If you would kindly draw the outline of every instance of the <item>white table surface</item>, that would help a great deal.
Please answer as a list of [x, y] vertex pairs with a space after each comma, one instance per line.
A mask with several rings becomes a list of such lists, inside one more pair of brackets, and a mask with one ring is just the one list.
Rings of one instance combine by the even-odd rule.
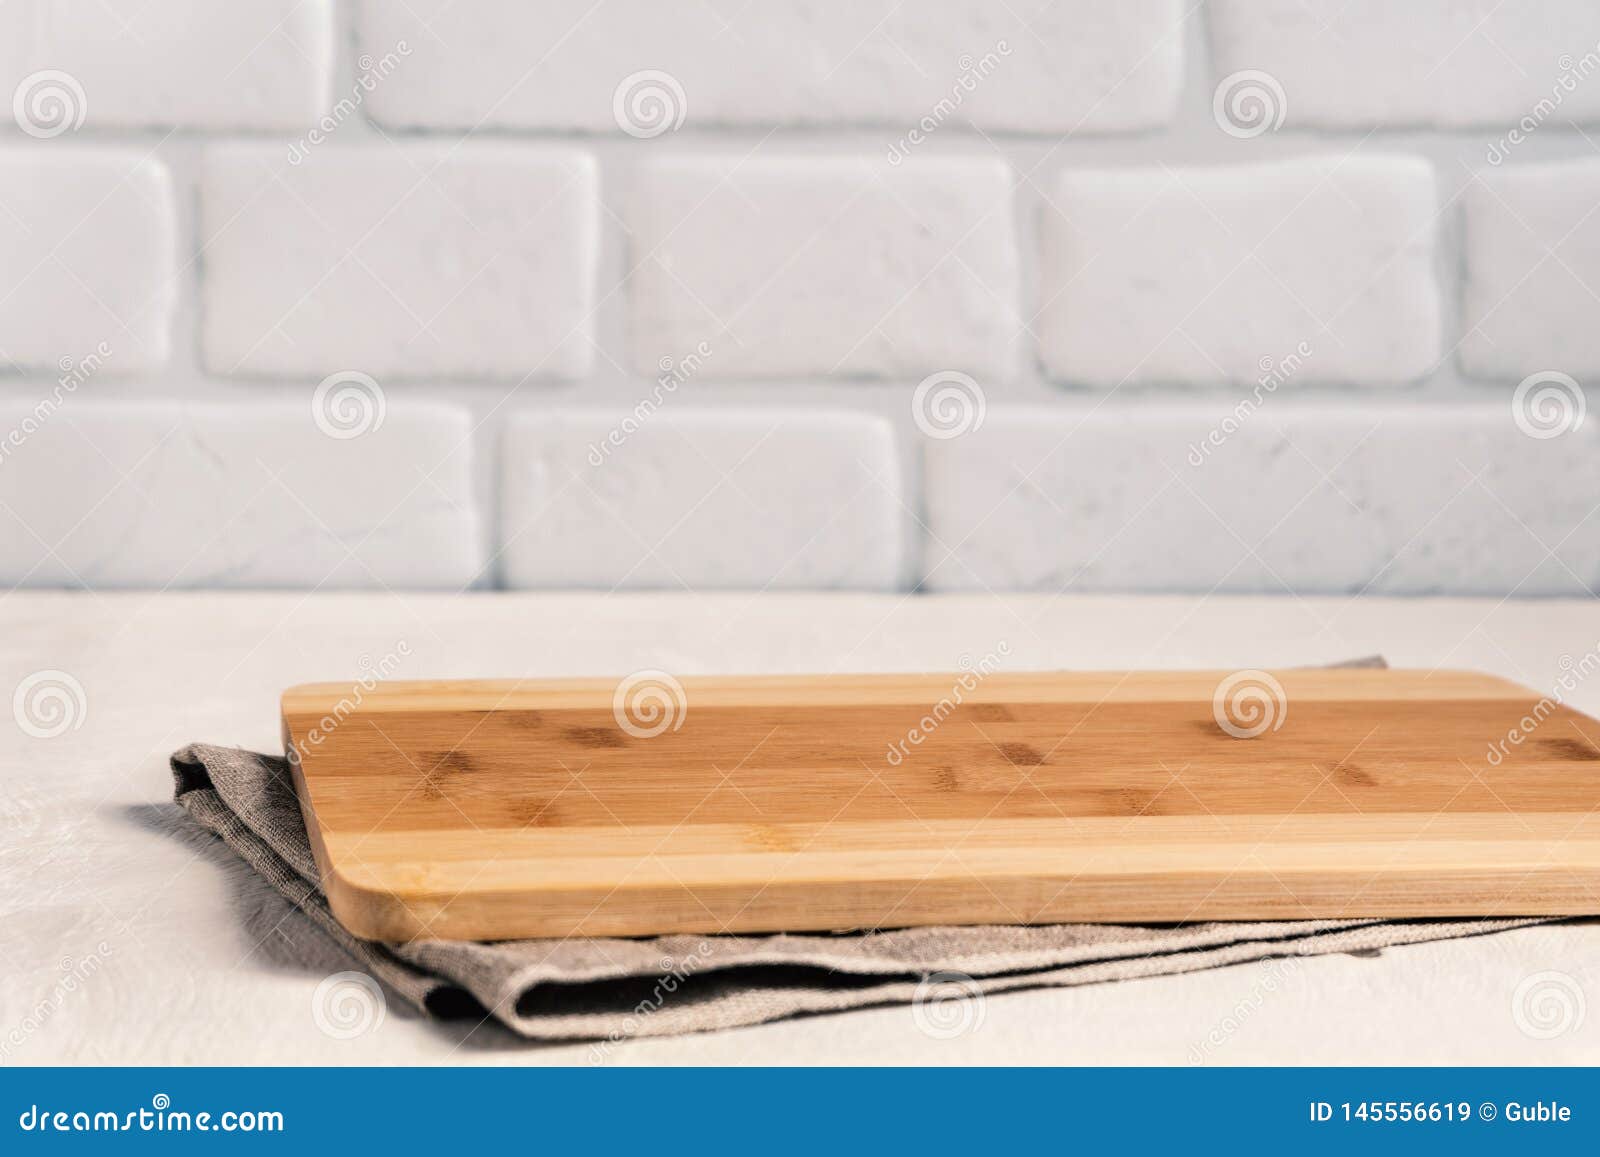
[[[1007, 669], [1308, 665], [1382, 651], [1395, 666], [1479, 667], [1549, 691], [1566, 655], [1577, 659], [1600, 642], [1600, 602], [1202, 598], [666, 595], [71, 594], [15, 592], [0, 598], [0, 677], [5, 694], [36, 670], [65, 670], [84, 686], [87, 708], [77, 729], [43, 740], [0, 720], [0, 1063], [591, 1063], [587, 1046], [529, 1046], [493, 1025], [427, 1023], [392, 1003], [382, 1024], [355, 1039], [334, 1039], [317, 1028], [310, 1006], [318, 982], [347, 965], [337, 954], [309, 962], [287, 955], [279, 922], [301, 919], [217, 842], [188, 828], [172, 803], [167, 754], [192, 739], [280, 751], [276, 696], [289, 683], [345, 679], [406, 643], [397, 678], [619, 674], [650, 666], [678, 673], [943, 670], [1008, 643]], [[1387, 950], [1378, 957], [1341, 956], [989, 998], [980, 1027], [952, 1039], [930, 1039], [902, 1006], [689, 1037], [619, 1043], [606, 1063], [1190, 1063], [1196, 1043], [1225, 1028], [1204, 1063], [1600, 1063], [1600, 922]], [[1558, 1036], [1542, 1040], [1519, 1029], [1512, 1005], [1519, 983], [1540, 972], [1559, 972], [1587, 1015]], [[1600, 678], [1568, 697], [1578, 708], [1600, 714]]]

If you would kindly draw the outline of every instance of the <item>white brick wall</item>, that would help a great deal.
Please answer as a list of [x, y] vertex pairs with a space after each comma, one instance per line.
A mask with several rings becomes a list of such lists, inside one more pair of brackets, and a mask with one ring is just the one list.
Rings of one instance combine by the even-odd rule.
[[145, 0], [97, 0], [89, 4], [44, 0], [10, 0], [0, 7], [0, 89], [48, 104], [54, 94], [75, 88], [86, 128], [184, 128], [297, 131], [326, 110], [334, 59], [334, 0]]
[[1600, 581], [1600, 487], [1584, 388], [1600, 374], [1600, 8], [1588, 0], [1354, 0], [1044, 0], [850, 4], [305, 0], [116, 0], [76, 6], [17, 0], [0, 6], [0, 72], [12, 117], [0, 134], [0, 576], [19, 585], [779, 587], [1582, 593]]
[[914, 160], [889, 168], [877, 157], [789, 157], [773, 159], [730, 156], [646, 164], [638, 172], [627, 223], [633, 241], [632, 332], [636, 369], [649, 374], [661, 357], [675, 357], [704, 340], [715, 350], [704, 371], [716, 377], [825, 376], [920, 376], [947, 367], [1006, 376], [1013, 372], [1017, 319], [1017, 271], [1009, 172], [995, 161]]
[[1591, 425], [1559, 439], [1541, 440], [1523, 435], [1500, 406], [1474, 405], [1452, 409], [1403, 405], [1386, 407], [1263, 409], [1229, 427], [1217, 408], [1181, 406], [1139, 423], [1092, 409], [1023, 411], [995, 417], [965, 437], [926, 445], [930, 586], [948, 590], [1015, 588], [1172, 591], [1580, 594], [1600, 583], [1600, 537], [1586, 529], [1600, 493], [1600, 433]]
[[213, 373], [318, 374], [349, 366], [396, 377], [582, 376], [593, 362], [590, 329], [597, 241], [596, 174], [592, 158], [573, 150], [522, 149], [493, 144], [407, 145], [312, 149], [303, 162], [293, 164], [276, 145], [233, 146], [208, 152], [200, 181], [201, 235], [206, 267], [202, 304], [205, 361]]
[[1576, 64], [1600, 45], [1600, 8], [1590, 0], [1537, 0], [1521, 3], [1480, 0], [1210, 0], [1216, 76], [1247, 70], [1263, 71], [1281, 81], [1286, 97], [1288, 123], [1296, 127], [1500, 126], [1514, 123], [1547, 100], [1563, 122], [1580, 123], [1600, 119], [1600, 85], [1576, 83], [1585, 77]]
[[466, 413], [433, 404], [386, 415], [357, 438], [326, 435], [303, 403], [80, 405], [74, 397], [46, 418], [15, 402], [0, 408], [0, 427], [12, 433], [0, 446], [0, 580], [9, 585], [156, 587], [459, 588], [473, 582], [484, 557], [469, 491]]
[[1415, 379], [1429, 370], [1439, 354], [1439, 294], [1434, 273], [1436, 199], [1430, 166], [1414, 157], [1317, 157], [1265, 165], [1065, 171], [1057, 181], [1044, 226], [1040, 338], [1045, 363], [1053, 376], [1107, 387], [1129, 382], [1248, 383], [1257, 379], [1261, 356], [1307, 344], [1314, 352], [1303, 369], [1303, 379], [1362, 385], [1390, 384]]
[[[378, 56], [403, 41], [413, 48], [413, 62], [376, 96], [373, 114], [387, 126], [415, 128], [614, 129], [613, 98], [622, 79], [647, 71], [671, 75], [694, 122], [705, 125], [909, 125], [948, 100], [950, 122], [996, 131], [1051, 133], [1125, 131], [1161, 125], [1176, 102], [1182, 66], [1179, 0], [1057, 0], [1006, 5], [982, 0], [858, 0], [852, 3], [669, 4], [654, 0], [553, 0], [521, 5], [456, 0], [361, 0], [360, 50]], [[980, 78], [969, 91], [961, 76]]]
[[507, 426], [502, 446], [501, 562], [507, 586], [700, 589], [887, 588], [900, 575], [902, 497], [892, 429], [883, 420], [863, 415], [794, 412], [722, 413], [685, 409], [640, 417], [627, 412], [521, 413]]
[[56, 368], [62, 358], [77, 359], [92, 354], [102, 342], [112, 351], [109, 360], [121, 371], [159, 366], [169, 355], [177, 248], [173, 187], [167, 167], [134, 151], [49, 147], [29, 144], [0, 151], [0, 264], [5, 279], [0, 300], [0, 355], [15, 368]]
[[1465, 195], [1465, 271], [1462, 363], [1467, 372], [1486, 377], [1520, 377], [1530, 367], [1560, 367], [1570, 374], [1600, 375], [1600, 300], [1594, 289], [1600, 287], [1600, 158], [1566, 163], [1524, 165], [1488, 173]]

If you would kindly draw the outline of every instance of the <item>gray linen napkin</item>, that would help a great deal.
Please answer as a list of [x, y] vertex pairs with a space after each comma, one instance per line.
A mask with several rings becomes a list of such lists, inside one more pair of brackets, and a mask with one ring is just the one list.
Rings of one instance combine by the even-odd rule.
[[1389, 946], [1486, 933], [1546, 922], [1537, 918], [1395, 921], [1371, 919], [1190, 924], [1173, 926], [1071, 925], [945, 927], [847, 933], [472, 942], [431, 941], [391, 944], [357, 940], [332, 917], [321, 887], [285, 758], [195, 743], [171, 756], [176, 799], [193, 819], [216, 834], [374, 977], [407, 1002], [433, 1016], [491, 1016], [530, 1039], [612, 1041], [750, 1025], [789, 1016], [895, 1003], [919, 1004], [933, 1033], [980, 995], [1032, 987], [1076, 985], [1192, 971], [1269, 958], [1369, 951]]

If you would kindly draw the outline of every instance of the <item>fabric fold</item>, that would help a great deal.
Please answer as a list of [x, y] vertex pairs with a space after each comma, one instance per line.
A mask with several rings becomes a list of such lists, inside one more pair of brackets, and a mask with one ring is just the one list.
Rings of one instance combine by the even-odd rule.
[[1390, 946], [1489, 933], [1549, 921], [1542, 918], [1401, 921], [1374, 919], [1239, 922], [1154, 926], [1084, 924], [915, 928], [827, 934], [722, 935], [473, 942], [433, 941], [387, 944], [356, 939], [333, 918], [322, 888], [285, 758], [195, 743], [171, 756], [175, 799], [195, 821], [215, 834], [309, 919], [312, 934], [329, 938], [391, 992], [432, 1017], [489, 1016], [527, 1039], [607, 1042], [750, 1025], [799, 1014], [831, 1012], [892, 1003], [911, 1003], [933, 1023], [995, 993], [1033, 987], [1078, 985], [1173, 974], [1271, 958], [1369, 951]]

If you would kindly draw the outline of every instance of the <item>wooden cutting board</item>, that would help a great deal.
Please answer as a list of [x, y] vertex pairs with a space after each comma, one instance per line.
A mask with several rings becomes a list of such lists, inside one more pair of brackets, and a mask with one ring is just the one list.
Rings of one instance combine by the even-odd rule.
[[619, 680], [333, 684], [293, 687], [281, 701], [298, 791], [333, 911], [359, 937], [481, 939], [1077, 921], [1117, 922], [1600, 913], [1600, 723], [1497, 677], [1457, 671], [1284, 670], [1274, 672], [1046, 673], [681, 679], [650, 671]]

